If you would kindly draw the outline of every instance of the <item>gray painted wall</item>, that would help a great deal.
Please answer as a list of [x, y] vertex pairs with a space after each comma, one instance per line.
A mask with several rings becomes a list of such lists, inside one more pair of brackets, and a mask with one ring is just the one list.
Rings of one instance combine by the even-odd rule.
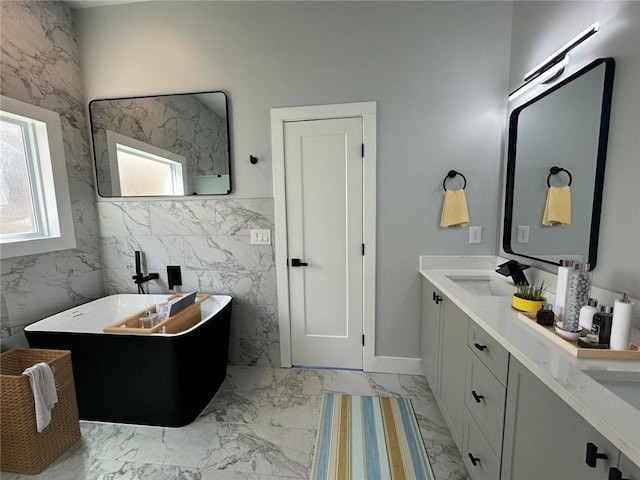
[[[517, 87], [525, 73], [574, 36], [595, 21], [601, 21], [600, 32], [572, 52], [566, 75], [574, 72], [598, 57], [615, 57], [616, 66], [606, 169], [597, 267], [593, 276], [593, 284], [612, 291], [626, 290], [635, 298], [640, 297], [640, 177], [640, 47], [640, 2], [605, 2], [514, 2], [510, 81], [510, 89]], [[512, 103], [509, 108], [514, 108], [544, 90], [540, 88]]]
[[[378, 101], [378, 154], [377, 355], [420, 357], [421, 282], [418, 272], [418, 257], [425, 254], [495, 254], [499, 212], [499, 175], [505, 117], [512, 5], [505, 2], [156, 2], [95, 8], [78, 11], [78, 30], [86, 99], [224, 89], [229, 95], [235, 198], [272, 198], [269, 116], [272, 107], [367, 101]], [[466, 192], [472, 224], [483, 226], [483, 244], [468, 245], [468, 229], [441, 230], [438, 226], [442, 197], [442, 180], [451, 167], [464, 172], [469, 182]], [[250, 153], [262, 159], [255, 167], [248, 162]]]
[[84, 113], [77, 42], [71, 9], [59, 2], [2, 2], [0, 6], [0, 41], [2, 45], [0, 60], [0, 94], [56, 112], [60, 115], [77, 248], [70, 250], [12, 258], [1, 261], [0, 321], [3, 350], [24, 343], [23, 328], [32, 322], [104, 295], [100, 246], [98, 234], [92, 166], [86, 120]]

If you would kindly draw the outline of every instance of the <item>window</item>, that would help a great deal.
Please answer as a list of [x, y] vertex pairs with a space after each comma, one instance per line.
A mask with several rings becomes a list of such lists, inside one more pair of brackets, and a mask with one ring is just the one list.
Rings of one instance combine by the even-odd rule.
[[188, 191], [186, 169], [186, 159], [174, 153], [120, 134], [106, 129], [107, 146], [113, 191], [116, 196], [134, 196], [183, 195]]
[[5, 258], [75, 248], [75, 241], [62, 139], [60, 117], [56, 113], [0, 95], [0, 258]]

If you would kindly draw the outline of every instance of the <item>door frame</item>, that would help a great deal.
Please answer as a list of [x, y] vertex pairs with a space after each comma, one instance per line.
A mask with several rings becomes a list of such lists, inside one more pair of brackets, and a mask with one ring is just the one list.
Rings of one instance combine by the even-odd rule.
[[292, 356], [289, 293], [287, 226], [284, 148], [284, 127], [286, 122], [360, 117], [362, 119], [363, 127], [364, 156], [363, 161], [363, 242], [365, 246], [365, 254], [363, 260], [363, 334], [366, 340], [363, 349], [363, 371], [375, 371], [375, 298], [376, 270], [376, 163], [377, 159], [376, 140], [376, 102], [353, 103], [294, 107], [271, 108], [271, 129], [275, 228], [275, 257], [277, 289], [281, 367], [292, 367]]

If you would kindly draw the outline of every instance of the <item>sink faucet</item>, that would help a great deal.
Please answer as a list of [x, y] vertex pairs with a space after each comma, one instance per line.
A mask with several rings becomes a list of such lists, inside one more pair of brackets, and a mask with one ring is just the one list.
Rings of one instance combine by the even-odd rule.
[[531, 266], [522, 264], [514, 260], [510, 260], [502, 264], [497, 267], [496, 272], [508, 277], [510, 276], [512, 278], [515, 285], [530, 285], [523, 271]]

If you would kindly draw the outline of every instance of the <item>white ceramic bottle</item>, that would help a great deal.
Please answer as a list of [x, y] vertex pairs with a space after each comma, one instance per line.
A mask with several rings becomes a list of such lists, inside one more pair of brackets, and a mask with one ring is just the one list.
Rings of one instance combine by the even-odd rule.
[[610, 350], [628, 350], [630, 347], [631, 325], [632, 309], [633, 304], [629, 301], [628, 292], [621, 292], [623, 297], [615, 301], [613, 315], [611, 330], [610, 345]]
[[558, 268], [555, 301], [553, 310], [556, 316], [561, 322], [563, 319], [563, 311], [565, 304], [569, 271], [573, 269], [574, 261], [572, 260], [560, 260], [560, 265]]
[[580, 310], [579, 323], [580, 327], [589, 331], [591, 330], [593, 320], [593, 316], [599, 311], [597, 307], [599, 302], [596, 299], [590, 298], [587, 305], [583, 306]]

